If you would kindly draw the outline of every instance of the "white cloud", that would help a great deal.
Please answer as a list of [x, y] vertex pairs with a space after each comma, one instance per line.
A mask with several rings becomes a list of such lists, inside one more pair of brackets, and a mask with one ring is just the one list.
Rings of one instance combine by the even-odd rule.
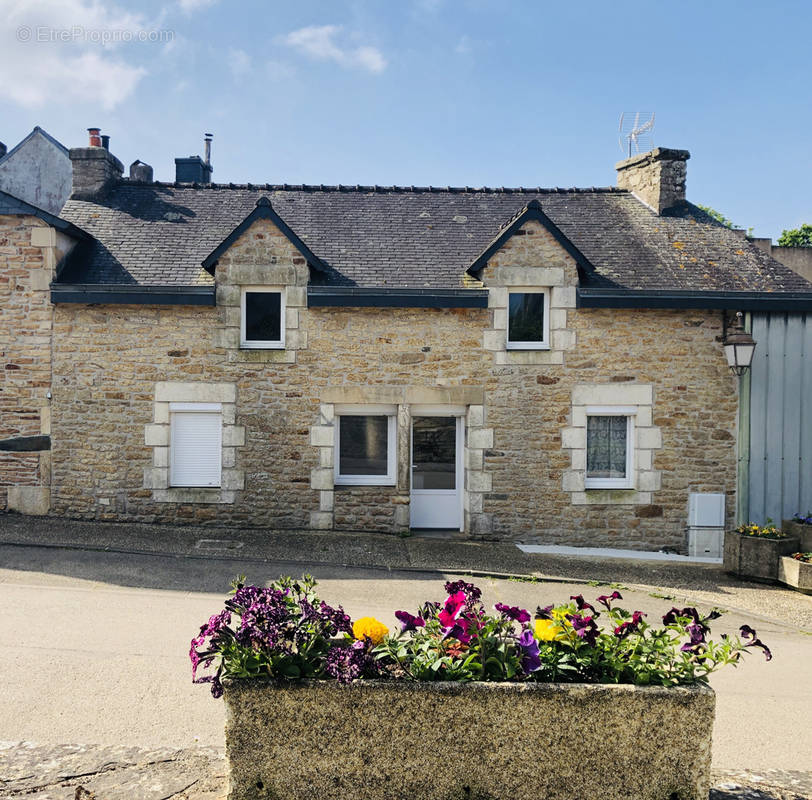
[[178, 5], [184, 13], [189, 14], [203, 9], [204, 8], [214, 5], [219, 0], [178, 0]]
[[125, 41], [139, 41], [137, 37], [151, 34], [151, 28], [141, 16], [127, 12], [110, 3], [103, 4], [97, 0], [31, 0], [21, 3], [10, 0], [0, 0], [0, 16], [4, 21], [0, 36], [0, 97], [28, 108], [37, 108], [49, 103], [66, 104], [91, 101], [108, 110], [128, 99], [147, 70], [127, 61], [120, 52]]
[[314, 60], [331, 61], [348, 68], [361, 68], [373, 73], [380, 73], [386, 68], [387, 62], [383, 55], [377, 48], [367, 45], [355, 47], [338, 45], [336, 38], [342, 33], [342, 26], [332, 25], [308, 26], [289, 33], [279, 39], [282, 43], [295, 49]]
[[251, 58], [245, 50], [233, 48], [229, 50], [228, 57], [229, 68], [236, 79], [242, 77], [251, 72]]
[[275, 81], [283, 81], [292, 78], [295, 74], [295, 70], [293, 66], [285, 62], [274, 60], [269, 60], [265, 66], [266, 73], [269, 79]]
[[457, 54], [464, 55], [468, 54], [472, 52], [472, 44], [471, 39], [466, 35], [462, 35], [458, 41], [454, 49]]

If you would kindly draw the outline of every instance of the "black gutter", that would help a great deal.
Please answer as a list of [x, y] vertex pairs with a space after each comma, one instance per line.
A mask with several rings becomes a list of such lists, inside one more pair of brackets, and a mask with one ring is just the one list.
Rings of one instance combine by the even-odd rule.
[[215, 306], [215, 291], [213, 286], [176, 286], [103, 285], [95, 284], [63, 284], [51, 283], [51, 303], [108, 304], [184, 305], [194, 305]]
[[403, 288], [308, 286], [308, 307], [367, 307], [390, 308], [488, 308], [488, 290], [476, 289], [421, 289]]
[[630, 290], [613, 288], [579, 287], [577, 291], [577, 306], [587, 308], [682, 308], [705, 309], [732, 309], [744, 311], [784, 311], [807, 312], [812, 311], [812, 292], [763, 292], [719, 291], [707, 292], [660, 290]]

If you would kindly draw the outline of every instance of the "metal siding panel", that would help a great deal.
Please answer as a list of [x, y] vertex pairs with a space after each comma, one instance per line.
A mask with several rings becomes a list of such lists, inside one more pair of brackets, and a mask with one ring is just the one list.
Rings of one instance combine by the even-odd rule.
[[763, 519], [765, 515], [766, 445], [766, 412], [768, 377], [768, 361], [767, 344], [769, 328], [769, 315], [754, 314], [752, 324], [753, 330], [752, 334], [757, 343], [751, 370], [750, 461], [750, 520]]
[[801, 421], [800, 436], [801, 440], [799, 470], [799, 508], [791, 510], [790, 513], [812, 511], [812, 315], [805, 314], [803, 318], [804, 322], [804, 330], [802, 335], [800, 360], [802, 376], [802, 394]]
[[755, 520], [762, 524], [768, 518], [780, 521], [783, 480], [782, 458], [784, 415], [784, 406], [783, 401], [785, 368], [784, 370], [785, 314], [774, 314], [771, 319], [767, 339], [768, 373], [766, 412], [766, 444], [765, 517]]
[[789, 314], [786, 319], [783, 359], [784, 363], [783, 402], [783, 426], [782, 437], [783, 461], [782, 465], [783, 485], [781, 500], [781, 514], [775, 521], [789, 517], [796, 511], [799, 501], [799, 475], [801, 412], [801, 393], [802, 365], [801, 361], [803, 325], [801, 315]]

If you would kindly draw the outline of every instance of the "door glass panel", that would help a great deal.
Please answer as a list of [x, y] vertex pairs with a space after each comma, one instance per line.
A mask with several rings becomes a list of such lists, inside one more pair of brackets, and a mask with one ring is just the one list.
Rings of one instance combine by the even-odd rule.
[[456, 442], [457, 420], [453, 417], [414, 417], [413, 422], [413, 448], [412, 489], [421, 489], [456, 490]]

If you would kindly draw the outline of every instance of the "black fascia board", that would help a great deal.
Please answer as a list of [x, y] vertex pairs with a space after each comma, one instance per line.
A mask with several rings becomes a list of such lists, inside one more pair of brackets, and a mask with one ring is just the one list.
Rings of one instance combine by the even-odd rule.
[[746, 311], [784, 311], [807, 312], [812, 311], [812, 292], [707, 291], [701, 292], [686, 290], [643, 290], [593, 287], [577, 287], [577, 306], [585, 308], [641, 308], [732, 309]]
[[486, 265], [488, 261], [515, 233], [520, 227], [530, 220], [536, 220], [549, 231], [566, 252], [572, 257], [578, 266], [586, 270], [594, 272], [594, 267], [586, 257], [543, 211], [540, 202], [534, 197], [496, 237], [491, 243], [475, 260], [467, 269], [468, 274], [476, 275]]
[[215, 290], [213, 286], [149, 286], [82, 284], [65, 284], [51, 283], [51, 303], [105, 304], [187, 305], [215, 306]]
[[488, 290], [478, 289], [429, 289], [362, 287], [309, 286], [307, 294], [308, 307], [368, 307], [391, 308], [488, 308]]
[[267, 219], [273, 222], [307, 261], [310, 266], [318, 272], [329, 273], [327, 266], [323, 263], [285, 222], [273, 208], [269, 199], [264, 196], [257, 201], [255, 209], [201, 262], [204, 269], [213, 274], [218, 260], [257, 219]]
[[40, 219], [50, 226], [77, 240], [88, 241], [93, 240], [92, 236], [72, 223], [47, 211], [4, 191], [0, 190], [0, 196], [7, 198], [14, 202], [6, 201], [0, 204], [4, 209], [0, 214], [27, 215], [34, 216]]

